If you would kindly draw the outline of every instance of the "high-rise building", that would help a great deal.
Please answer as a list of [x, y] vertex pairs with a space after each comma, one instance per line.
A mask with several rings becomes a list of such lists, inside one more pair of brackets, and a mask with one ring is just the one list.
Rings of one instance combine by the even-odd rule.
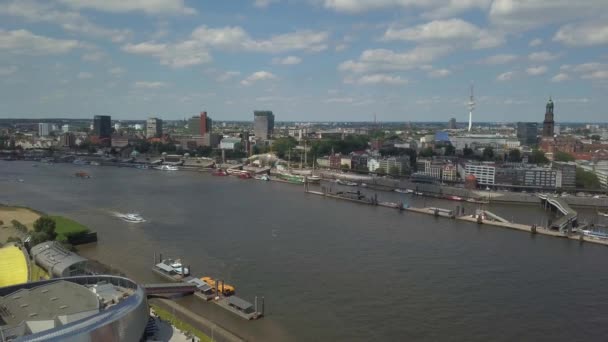
[[148, 138], [161, 137], [162, 133], [162, 120], [158, 118], [154, 117], [152, 118], [147, 119], [146, 126], [146, 138]]
[[93, 130], [94, 135], [98, 136], [99, 139], [110, 138], [112, 133], [111, 116], [101, 115], [94, 115]]
[[256, 139], [268, 140], [273, 135], [274, 125], [274, 121], [275, 117], [272, 111], [254, 111], [254, 132]]
[[69, 132], [71, 128], [70, 125], [66, 124], [62, 125], [62, 132], [65, 133]]
[[75, 141], [76, 139], [73, 133], [69, 132], [65, 132], [67, 133], [63, 133], [60, 138], [60, 146], [66, 148], [70, 148], [75, 146]]
[[554, 117], [554, 105], [552, 99], [550, 98], [546, 106], [546, 110], [545, 117], [543, 123], [543, 132], [542, 136], [548, 138], [552, 138], [554, 135], [554, 124], [555, 126]]
[[523, 146], [524, 145], [531, 146], [536, 144], [537, 142], [538, 128], [538, 124], [534, 122], [517, 122], [517, 138]]
[[448, 123], [448, 129], [456, 129], [456, 120], [455, 118], [451, 118]]
[[39, 123], [38, 126], [38, 135], [41, 137], [45, 137], [49, 135], [51, 129], [51, 125], [48, 123]]
[[194, 116], [190, 119], [188, 125], [190, 135], [205, 135], [211, 132], [212, 128], [212, 118], [208, 117], [207, 112], [201, 112], [199, 116]]

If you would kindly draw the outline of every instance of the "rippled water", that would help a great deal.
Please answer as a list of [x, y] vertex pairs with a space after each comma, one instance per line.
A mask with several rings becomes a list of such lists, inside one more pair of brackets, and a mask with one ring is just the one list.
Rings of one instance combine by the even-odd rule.
[[[371, 207], [304, 194], [301, 187], [270, 182], [250, 181], [191, 172], [167, 172], [105, 167], [84, 167], [93, 177], [89, 180], [76, 179], [72, 173], [84, 168], [67, 164], [33, 166], [24, 162], [0, 162], [0, 203], [27, 205], [44, 211], [68, 215], [98, 231], [99, 243], [82, 249], [83, 254], [119, 268], [140, 282], [159, 281], [149, 269], [155, 251], [182, 258], [195, 274], [215, 276], [235, 285], [239, 295], [252, 301], [255, 295], [266, 297], [267, 318], [248, 323], [215, 306], [190, 298], [179, 299], [181, 303], [250, 339], [264, 341], [397, 341], [412, 340], [509, 341], [520, 340], [539, 341], [604, 340], [608, 331], [606, 281], [606, 261], [608, 250], [604, 247], [461, 222], [383, 208]], [[536, 206], [492, 206], [491, 210], [506, 218], [525, 223], [541, 223], [544, 212]], [[138, 212], [148, 221], [143, 224], [130, 224], [112, 217], [111, 211]], [[457, 205], [453, 202], [406, 197], [411, 205], [434, 205], [452, 209]], [[381, 200], [396, 201], [404, 196], [394, 193], [379, 193]]]

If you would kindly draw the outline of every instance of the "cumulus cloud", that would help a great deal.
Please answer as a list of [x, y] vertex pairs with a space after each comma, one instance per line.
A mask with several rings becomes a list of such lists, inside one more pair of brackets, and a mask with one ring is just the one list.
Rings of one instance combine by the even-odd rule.
[[575, 24], [569, 24], [561, 27], [556, 33], [553, 38], [553, 40], [561, 43], [567, 46], [573, 47], [584, 46], [592, 46], [608, 44], [608, 24], [605, 22], [596, 22], [594, 23], [585, 23], [577, 25]]
[[329, 98], [324, 100], [325, 103], [352, 103], [356, 100], [354, 98], [350, 97], [336, 97], [332, 98]]
[[18, 71], [18, 67], [14, 66], [7, 66], [5, 67], [0, 67], [0, 76], [5, 76], [13, 74], [17, 72]]
[[494, 65], [507, 64], [514, 61], [518, 58], [518, 56], [513, 54], [500, 54], [496, 55], [493, 55], [481, 60], [479, 63], [484, 64], [490, 65]]
[[450, 0], [446, 1], [442, 0], [323, 0], [323, 7], [339, 12], [350, 13], [360, 13], [369, 11], [380, 10], [395, 8], [418, 8], [424, 10], [423, 16], [431, 18], [449, 17], [468, 10], [476, 8], [483, 9], [488, 7], [490, 0]]
[[293, 65], [298, 64], [302, 62], [302, 60], [300, 57], [294, 56], [288, 56], [284, 58], [273, 58], [272, 63], [274, 64], [289, 65]]
[[37, 35], [27, 30], [19, 30], [7, 31], [0, 29], [0, 50], [15, 54], [38, 55], [48, 55], [65, 54], [82, 45], [77, 40], [66, 40], [58, 39]]
[[434, 69], [436, 70], [431, 70], [428, 74], [429, 77], [434, 78], [441, 78], [449, 76], [451, 73], [451, 71], [447, 69]]
[[166, 87], [167, 85], [166, 83], [158, 81], [137, 81], [132, 85], [136, 88], [145, 89], [156, 89]]
[[529, 60], [535, 62], [546, 62], [554, 60], [558, 58], [560, 56], [557, 54], [553, 54], [547, 51], [541, 51], [539, 52], [534, 52], [529, 54], [528, 57]]
[[564, 73], [559, 73], [551, 78], [551, 81], [554, 82], [560, 82], [564, 81], [569, 80], [569, 78], [568, 74]]
[[196, 10], [185, 5], [184, 0], [104, 0], [58, 0], [62, 3], [70, 7], [78, 9], [91, 9], [104, 12], [118, 13], [139, 12], [156, 15], [163, 14], [197, 14]]
[[437, 20], [412, 27], [400, 29], [392, 27], [386, 30], [382, 39], [386, 41], [393, 41], [398, 40], [419, 42], [420, 43], [436, 42], [451, 43], [460, 45], [464, 42], [469, 42], [473, 48], [478, 49], [491, 48], [504, 44], [504, 38], [501, 33], [488, 31], [461, 19], [449, 19], [447, 20]]
[[83, 54], [81, 58], [85, 61], [94, 62], [100, 61], [101, 59], [105, 57], [105, 55], [103, 52], [99, 51], [94, 51], [90, 52]]
[[224, 72], [217, 77], [216, 80], [220, 82], [225, 82], [240, 76], [241, 73], [238, 71], [227, 71], [225, 72]]
[[53, 2], [41, 2], [29, 0], [14, 0], [0, 6], [0, 14], [22, 18], [29, 22], [35, 22], [48, 23], [57, 25], [67, 32], [80, 35], [91, 37], [105, 38], [118, 43], [126, 41], [132, 36], [132, 31], [125, 29], [111, 29], [95, 24], [78, 12], [63, 8], [57, 8]]
[[451, 48], [444, 46], [432, 46], [430, 47], [417, 47], [406, 52], [396, 52], [386, 49], [376, 49], [366, 50], [362, 52], [358, 60], [348, 60], [340, 64], [338, 69], [345, 72], [364, 73], [382, 71], [399, 71], [408, 70], [422, 66], [434, 60], [447, 54]]
[[547, 68], [546, 66], [534, 66], [526, 69], [526, 73], [529, 75], [534, 76], [542, 75], [546, 73], [548, 69]]
[[249, 86], [259, 81], [272, 80], [274, 80], [278, 78], [278, 77], [270, 72], [266, 71], [258, 71], [253, 73], [246, 78], [241, 81], [241, 84], [245, 86]]
[[213, 59], [207, 49], [198, 42], [191, 40], [169, 45], [152, 42], [145, 42], [137, 44], [127, 44], [122, 47], [123, 51], [134, 54], [154, 56], [159, 59], [161, 64], [176, 68], [186, 67], [210, 62]]
[[88, 72], [79, 72], [79, 74], [77, 76], [78, 79], [89, 79], [93, 78], [93, 74]]
[[543, 42], [542, 39], [538, 38], [536, 38], [532, 40], [527, 44], [531, 47], [536, 47], [542, 45]]
[[515, 74], [513, 71], [509, 71], [498, 75], [497, 77], [497, 81], [502, 81], [500, 82], [508, 81], [512, 80]]
[[123, 74], [124, 72], [125, 74], [125, 69], [124, 69], [120, 67], [112, 67], [114, 68], [110, 68], [108, 71], [111, 75], [118, 76]]
[[281, 0], [255, 0], [254, 2], [254, 6], [259, 8], [263, 8], [267, 7], [273, 3], [277, 3]]
[[380, 74], [376, 74], [364, 75], [354, 80], [350, 79], [346, 79], [344, 83], [353, 83], [361, 85], [376, 85], [380, 84], [389, 85], [403, 85], [408, 83], [408, 80], [403, 78], [400, 76], [391, 75], [387, 74]]

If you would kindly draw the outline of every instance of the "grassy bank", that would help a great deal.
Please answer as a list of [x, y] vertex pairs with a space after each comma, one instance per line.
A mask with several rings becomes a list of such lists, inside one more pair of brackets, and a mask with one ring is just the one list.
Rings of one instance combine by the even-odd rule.
[[192, 326], [175, 318], [171, 313], [159, 307], [158, 305], [150, 304], [150, 306], [159, 317], [173, 325], [176, 328], [182, 331], [186, 331], [199, 338], [201, 342], [212, 342], [211, 338], [199, 330]]
[[73, 235], [85, 233], [89, 232], [89, 229], [85, 226], [77, 222], [62, 216], [49, 216], [54, 220], [56, 224], [55, 232], [57, 233], [56, 241], [67, 241], [68, 236]]

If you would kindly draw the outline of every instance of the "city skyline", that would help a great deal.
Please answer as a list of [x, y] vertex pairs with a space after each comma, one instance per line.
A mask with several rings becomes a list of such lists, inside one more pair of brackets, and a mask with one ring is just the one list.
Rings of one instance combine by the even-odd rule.
[[113, 119], [146, 119], [153, 116], [168, 120], [187, 118], [205, 109], [218, 121], [250, 121], [252, 110], [271, 109], [280, 121], [373, 121], [388, 122], [447, 121], [453, 116], [460, 124], [468, 120], [469, 83], [474, 82], [476, 108], [473, 122], [542, 121], [546, 101], [551, 96], [555, 104], [555, 122], [605, 122], [606, 112], [601, 99], [608, 89], [608, 54], [604, 51], [608, 42], [608, 2], [591, 0], [574, 3], [559, 1], [480, 0], [476, 1], [247, 0], [224, 3], [172, 0], [158, 0], [153, 3], [91, 0], [9, 1], [0, 10], [0, 94], [0, 118], [87, 118], [98, 114], [111, 115]]

